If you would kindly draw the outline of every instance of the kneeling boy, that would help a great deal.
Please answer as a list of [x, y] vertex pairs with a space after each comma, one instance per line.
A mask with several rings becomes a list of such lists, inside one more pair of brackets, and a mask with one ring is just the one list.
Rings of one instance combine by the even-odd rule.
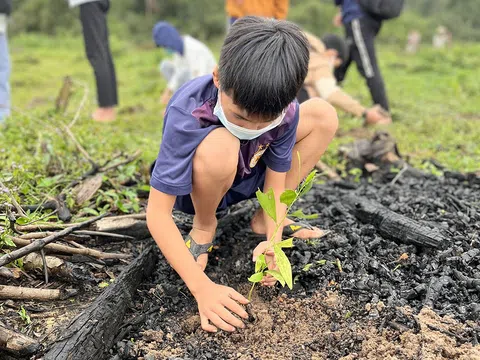
[[[289, 22], [246, 16], [233, 24], [221, 50], [219, 65], [211, 75], [192, 80], [175, 93], [166, 110], [161, 148], [151, 178], [151, 190], [147, 212], [147, 221], [151, 234], [166, 258], [181, 277], [197, 301], [203, 330], [216, 331], [217, 327], [229, 332], [245, 325], [232, 312], [246, 319], [247, 314], [237, 301], [245, 305], [248, 301], [234, 289], [213, 283], [203, 271], [217, 226], [216, 212], [242, 200], [255, 197], [256, 189], [273, 189], [277, 197], [286, 189], [294, 189], [319, 160], [334, 136], [338, 123], [335, 108], [317, 97], [299, 105], [295, 98], [307, 75], [309, 59], [308, 41], [298, 26]], [[188, 237], [183, 239], [171, 216], [173, 207], [194, 215], [193, 227]], [[266, 235], [269, 239], [274, 232], [275, 223], [258, 210], [251, 222], [253, 232]], [[321, 236], [321, 230], [303, 224], [293, 235], [299, 238], [313, 238]], [[253, 257], [266, 252], [272, 267], [276, 265], [267, 241], [263, 241], [255, 249]], [[266, 276], [263, 280], [264, 285], [275, 285], [275, 279]], [[285, 207], [277, 206], [277, 218], [283, 218]], [[297, 153], [301, 155], [300, 174]], [[276, 240], [280, 241], [283, 235], [280, 231]], [[284, 225], [288, 226], [292, 221], [287, 219]]]

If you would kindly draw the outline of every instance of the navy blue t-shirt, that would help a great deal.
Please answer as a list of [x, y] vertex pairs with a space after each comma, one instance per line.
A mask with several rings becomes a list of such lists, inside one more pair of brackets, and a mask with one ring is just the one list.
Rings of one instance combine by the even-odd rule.
[[[217, 100], [218, 90], [214, 84], [212, 75], [206, 75], [192, 80], [181, 87], [173, 96], [167, 108], [164, 120], [162, 144], [152, 174], [150, 183], [153, 188], [164, 193], [177, 196], [182, 196], [190, 194], [192, 190], [192, 181], [193, 157], [198, 146], [209, 133], [215, 129], [223, 126], [213, 112]], [[267, 167], [278, 172], [286, 172], [291, 168], [292, 151], [296, 141], [296, 132], [299, 120], [299, 103], [295, 101], [288, 106], [285, 116], [280, 125], [268, 131], [255, 139], [247, 141], [242, 141], [239, 153], [236, 178], [231, 190], [248, 197], [258, 189], [260, 173], [259, 167]]]

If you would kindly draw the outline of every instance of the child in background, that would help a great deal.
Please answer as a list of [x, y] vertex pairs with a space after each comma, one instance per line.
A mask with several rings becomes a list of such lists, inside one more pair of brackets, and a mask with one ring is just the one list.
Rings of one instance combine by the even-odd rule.
[[318, 96], [340, 109], [357, 117], [363, 117], [364, 121], [364, 125], [387, 125], [391, 123], [391, 118], [389, 114], [378, 105], [368, 108], [364, 107], [360, 102], [352, 97], [339, 87], [333, 72], [338, 68], [349, 58], [349, 53], [347, 44], [340, 36], [333, 34], [326, 34], [321, 40], [312, 34], [306, 33], [310, 46], [310, 57], [308, 74], [303, 87], [297, 99], [300, 103], [309, 98]]
[[160, 100], [162, 104], [166, 105], [174, 92], [178, 90], [185, 83], [194, 78], [212, 73], [216, 63], [214, 56], [207, 46], [198, 40], [188, 35], [181, 36], [175, 27], [166, 22], [158, 22], [153, 29], [153, 39], [156, 45], [166, 49], [169, 53], [173, 54], [173, 60], [164, 60], [160, 63], [159, 70], [168, 83], [166, 88], [163, 93]]
[[[299, 181], [305, 177], [321, 157], [334, 136], [338, 123], [335, 109], [321, 98], [311, 99], [299, 105], [295, 98], [307, 75], [309, 59], [309, 43], [299, 27], [289, 22], [255, 17], [244, 17], [233, 24], [222, 46], [219, 64], [211, 75], [196, 78], [182, 86], [172, 97], [167, 107], [163, 128], [163, 138], [151, 179], [151, 188], [147, 211], [147, 222], [150, 232], [167, 260], [184, 281], [197, 301], [202, 328], [207, 331], [215, 332], [219, 328], [228, 332], [245, 326], [232, 312], [246, 319], [248, 314], [237, 302], [245, 304], [249, 301], [232, 288], [212, 282], [204, 272], [217, 227], [216, 212], [243, 200], [253, 198], [258, 189], [273, 189], [278, 204], [280, 195], [285, 189], [296, 189]], [[324, 232], [305, 223], [296, 223], [286, 218], [282, 232], [278, 232], [274, 241], [281, 241], [283, 234], [305, 239], [321, 237]], [[273, 236], [276, 224], [260, 210], [251, 219], [252, 231], [269, 239]], [[184, 239], [172, 219], [172, 208], [194, 215], [192, 231]], [[261, 254], [266, 255], [270, 269], [277, 268], [270, 241], [261, 241], [254, 250], [252, 260]], [[283, 218], [287, 209], [284, 205], [277, 205], [277, 219]], [[268, 274], [262, 281], [264, 285], [273, 286], [276, 280]], [[300, 153], [301, 165], [296, 153]]]

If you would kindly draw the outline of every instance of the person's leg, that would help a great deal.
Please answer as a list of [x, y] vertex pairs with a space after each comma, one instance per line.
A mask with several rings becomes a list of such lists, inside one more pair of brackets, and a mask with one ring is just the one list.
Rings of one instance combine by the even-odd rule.
[[[305, 102], [300, 105], [300, 118], [297, 132], [296, 143], [292, 152], [292, 162], [291, 169], [287, 172], [286, 181], [286, 189], [296, 189], [299, 184], [299, 179], [304, 179], [314, 167], [326, 150], [333, 138], [338, 127], [338, 120], [336, 110], [324, 100], [318, 98], [314, 98]], [[264, 234], [265, 230], [264, 218], [259, 211], [252, 220], [252, 229], [255, 233]], [[315, 228], [313, 229], [305, 229], [297, 231], [294, 236], [300, 238], [315, 238], [320, 236], [324, 233], [320, 229]], [[299, 166], [297, 152], [300, 152], [301, 165], [299, 171]], [[287, 219], [284, 224], [285, 226], [294, 221]]]
[[[193, 186], [191, 197], [195, 212], [192, 230], [190, 234], [197, 244], [205, 244], [210, 242], [214, 239], [217, 223], [216, 214], [217, 208], [220, 202], [232, 185], [236, 174], [237, 168], [240, 145], [239, 140], [232, 135], [229, 131], [224, 128], [219, 128], [214, 130], [201, 142], [196, 151], [193, 160]], [[207, 263], [208, 255], [204, 254], [198, 257], [198, 262], [204, 269]]]
[[10, 67], [10, 62], [9, 57], [8, 46], [7, 33], [0, 33], [0, 123], [4, 121], [5, 117], [10, 116], [10, 89], [9, 85]]
[[365, 79], [369, 88], [373, 102], [382, 106], [385, 110], [389, 110], [389, 105], [386, 93], [384, 82], [378, 65], [374, 42], [375, 38], [380, 26], [378, 22], [368, 17], [362, 17], [364, 18], [352, 20], [351, 27], [352, 37], [355, 45], [351, 56], [356, 63], [359, 71]]
[[97, 95], [100, 113], [96, 112], [97, 115], [101, 115], [103, 117], [96, 120], [103, 120], [107, 121], [115, 119], [114, 107], [118, 104], [115, 73], [109, 47], [105, 7], [106, 3], [102, 1], [99, 2], [93, 2], [80, 5], [80, 17], [82, 24], [85, 46], [86, 55], [94, 71], [97, 89]]
[[348, 70], [351, 64], [352, 60], [351, 54], [352, 50], [353, 45], [354, 47], [353, 40], [349, 36], [349, 32], [348, 25], [346, 25], [345, 28], [345, 40], [347, 45], [349, 49], [349, 56], [339, 67], [334, 70], [334, 75], [336, 79], [338, 84], [341, 84], [344, 80], [346, 76]]
[[105, 37], [107, 49], [108, 63], [110, 71], [110, 87], [112, 92], [112, 96], [114, 105], [118, 105], [118, 93], [116, 73], [112, 55], [109, 42], [109, 34], [108, 25], [106, 17], [110, 6], [110, 0], [103, 0], [104, 5], [105, 17], [105, 30], [106, 32]]

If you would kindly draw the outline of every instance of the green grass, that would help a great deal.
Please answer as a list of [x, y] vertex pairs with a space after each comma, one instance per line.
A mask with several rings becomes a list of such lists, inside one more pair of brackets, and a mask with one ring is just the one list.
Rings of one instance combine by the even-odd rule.
[[[68, 183], [91, 167], [61, 130], [62, 126], [70, 122], [78, 108], [85, 91], [83, 84], [88, 87], [88, 101], [72, 131], [96, 162], [103, 163], [120, 151], [131, 154], [140, 148], [142, 155], [134, 164], [120, 168], [109, 181], [120, 190], [120, 183], [127, 178], [136, 178], [142, 185], [147, 182], [148, 164], [156, 158], [161, 138], [163, 107], [157, 102], [165, 83], [158, 74], [157, 65], [164, 53], [149, 46], [137, 46], [114, 37], [112, 43], [119, 85], [120, 113], [118, 121], [112, 124], [97, 124], [88, 117], [95, 107], [95, 88], [91, 69], [84, 56], [82, 38], [52, 38], [30, 35], [13, 38], [10, 43], [13, 71], [11, 80], [13, 96], [13, 114], [0, 134], [0, 174], [7, 186], [24, 197], [23, 202], [39, 202], [47, 193], [56, 194]], [[408, 56], [396, 47], [382, 48], [379, 53], [381, 65], [392, 106], [395, 123], [390, 129], [397, 140], [402, 153], [409, 156], [414, 165], [420, 166], [424, 159], [435, 158], [450, 169], [461, 171], [478, 170], [480, 162], [480, 102], [473, 100], [480, 98], [480, 87], [478, 76], [480, 44], [458, 44], [455, 48], [439, 52], [425, 46], [416, 56]], [[339, 145], [353, 140], [348, 131], [361, 125], [361, 121], [339, 111], [342, 136], [335, 139], [324, 159], [333, 166], [337, 161], [336, 150]], [[70, 75], [78, 85], [66, 114], [54, 114], [54, 102], [65, 75]], [[370, 104], [368, 89], [353, 67], [345, 84], [345, 89], [366, 104]], [[0, 194], [0, 203], [8, 200]], [[141, 109], [131, 113], [127, 109]]]

